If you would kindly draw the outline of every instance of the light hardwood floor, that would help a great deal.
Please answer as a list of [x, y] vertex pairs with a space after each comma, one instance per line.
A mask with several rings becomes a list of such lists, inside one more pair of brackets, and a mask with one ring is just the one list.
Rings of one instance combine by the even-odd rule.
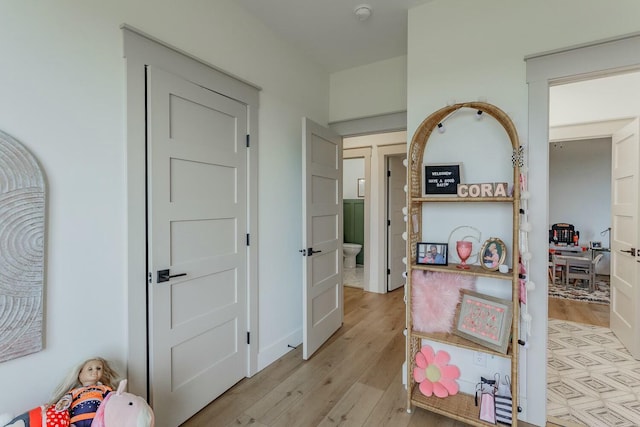
[[385, 295], [365, 292], [361, 289], [345, 287], [345, 309], [344, 324], [310, 360], [303, 362], [300, 347], [290, 352], [251, 378], [244, 379], [185, 423], [183, 427], [240, 426], [270, 427], [361, 426], [435, 426], [450, 427], [467, 425], [417, 408], [410, 415], [406, 411], [406, 392], [401, 381], [401, 369], [405, 355], [405, 339], [403, 332], [405, 321], [405, 307], [402, 288]]
[[605, 327], [609, 328], [609, 305], [593, 303], [572, 301], [558, 298], [548, 298], [548, 317], [554, 319], [565, 320], [580, 323]]

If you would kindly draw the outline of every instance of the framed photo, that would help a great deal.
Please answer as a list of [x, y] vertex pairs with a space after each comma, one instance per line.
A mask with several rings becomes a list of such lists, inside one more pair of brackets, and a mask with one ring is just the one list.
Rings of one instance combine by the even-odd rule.
[[419, 242], [417, 245], [416, 258], [416, 263], [422, 265], [448, 265], [448, 247], [447, 243]]
[[426, 164], [424, 172], [424, 196], [437, 195], [457, 195], [457, 188], [461, 181], [461, 163], [455, 164]]
[[462, 300], [457, 309], [453, 333], [466, 339], [506, 355], [510, 340], [512, 320], [512, 301], [497, 298], [468, 290], [461, 289]]
[[480, 252], [480, 264], [484, 269], [493, 271], [498, 270], [500, 265], [505, 261], [507, 252], [506, 247], [503, 241], [497, 238], [489, 238], [482, 246]]
[[357, 181], [357, 196], [360, 197], [365, 197], [365, 179], [363, 178], [358, 178]]

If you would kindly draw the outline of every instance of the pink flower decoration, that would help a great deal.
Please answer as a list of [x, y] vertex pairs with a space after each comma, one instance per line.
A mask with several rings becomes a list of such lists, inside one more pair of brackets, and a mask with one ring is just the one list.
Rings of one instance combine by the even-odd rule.
[[419, 383], [419, 389], [424, 395], [429, 397], [433, 394], [438, 397], [443, 398], [448, 396], [457, 394], [459, 390], [459, 386], [455, 380], [460, 377], [460, 371], [458, 367], [454, 365], [448, 365], [451, 356], [446, 352], [441, 350], [435, 354], [431, 346], [425, 345], [416, 355], [415, 359], [416, 363], [413, 374], [415, 381]]

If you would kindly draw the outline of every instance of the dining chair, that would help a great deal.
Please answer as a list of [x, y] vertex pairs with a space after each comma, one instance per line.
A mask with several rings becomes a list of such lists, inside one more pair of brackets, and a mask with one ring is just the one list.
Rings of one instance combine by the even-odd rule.
[[551, 277], [552, 283], [556, 284], [557, 279], [560, 279], [560, 284], [565, 282], [566, 269], [567, 263], [564, 256], [552, 254], [551, 269]]
[[566, 264], [567, 262], [566, 269], [565, 282], [568, 287], [572, 279], [575, 286], [578, 280], [580, 280], [587, 285], [587, 288], [592, 292], [594, 284], [593, 267], [594, 264], [590, 258], [584, 257], [579, 257], [565, 256]]
[[590, 287], [590, 291], [592, 292], [597, 289], [596, 276], [597, 272], [596, 272], [599, 262], [601, 261], [604, 256], [604, 254], [600, 253], [592, 260], [591, 271]]

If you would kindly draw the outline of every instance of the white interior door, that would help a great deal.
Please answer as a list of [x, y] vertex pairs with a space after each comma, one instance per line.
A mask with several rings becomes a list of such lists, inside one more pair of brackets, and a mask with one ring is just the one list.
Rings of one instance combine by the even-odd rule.
[[247, 127], [247, 106], [156, 68], [149, 68], [147, 72], [148, 179], [149, 309], [149, 370], [151, 397], [158, 427], [179, 425], [246, 375], [247, 366], [247, 236], [247, 156], [245, 138]]
[[406, 268], [402, 260], [406, 252], [406, 243], [402, 237], [402, 233], [406, 230], [402, 208], [406, 206], [406, 194], [404, 190], [407, 175], [406, 170], [402, 162], [406, 155], [400, 156], [392, 156], [388, 157], [388, 182], [387, 186], [388, 192], [387, 253], [387, 263], [388, 267], [387, 282], [387, 291], [392, 291], [404, 285], [404, 279], [402, 275]]
[[638, 182], [640, 159], [639, 120], [637, 119], [613, 135], [612, 142], [612, 215], [611, 246], [611, 283], [610, 328], [636, 359], [640, 359], [640, 293], [638, 289], [640, 258], [638, 253], [640, 240], [638, 224], [639, 214]]
[[303, 350], [303, 359], [308, 359], [342, 324], [343, 319], [342, 252], [343, 225], [342, 194], [342, 138], [334, 132], [303, 117], [302, 123], [303, 205]]

